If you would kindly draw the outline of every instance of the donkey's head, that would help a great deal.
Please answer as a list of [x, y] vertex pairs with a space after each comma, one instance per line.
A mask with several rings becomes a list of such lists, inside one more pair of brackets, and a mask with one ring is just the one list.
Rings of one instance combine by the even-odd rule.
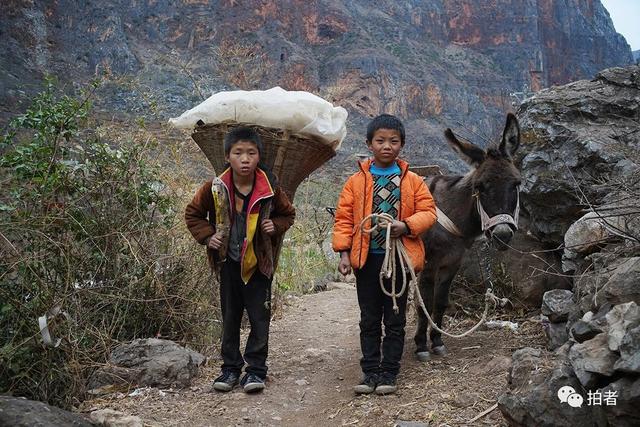
[[473, 169], [465, 179], [471, 187], [475, 205], [482, 225], [482, 230], [498, 249], [505, 250], [517, 227], [519, 208], [519, 189], [521, 178], [520, 174], [513, 162], [512, 155], [518, 148], [520, 140], [520, 132], [518, 122], [515, 116], [509, 112], [500, 143], [489, 147], [485, 150], [469, 142], [459, 140], [449, 128], [445, 132], [447, 141], [463, 160], [469, 164]]

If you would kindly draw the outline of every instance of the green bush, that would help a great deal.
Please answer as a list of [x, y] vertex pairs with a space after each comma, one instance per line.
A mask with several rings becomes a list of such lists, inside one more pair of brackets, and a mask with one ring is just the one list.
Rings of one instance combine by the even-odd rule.
[[[10, 393], [68, 407], [82, 398], [87, 377], [97, 365], [105, 362], [112, 347], [120, 341], [141, 337], [157, 336], [205, 347], [213, 337], [214, 320], [213, 289], [201, 258], [195, 268], [192, 263], [193, 241], [181, 228], [182, 208], [159, 177], [159, 167], [148, 159], [153, 144], [132, 139], [118, 144], [102, 140], [90, 127], [90, 98], [97, 84], [78, 96], [60, 95], [52, 79], [48, 79], [44, 90], [25, 113], [12, 120], [0, 142], [0, 256], [0, 393]], [[57, 308], [66, 315], [49, 316], [48, 326], [54, 338], [62, 339], [58, 347], [44, 346], [37, 318]]]

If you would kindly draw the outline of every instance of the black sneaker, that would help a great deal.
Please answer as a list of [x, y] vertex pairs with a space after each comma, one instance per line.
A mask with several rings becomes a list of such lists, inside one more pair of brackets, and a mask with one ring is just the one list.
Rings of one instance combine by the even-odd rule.
[[376, 394], [382, 395], [395, 393], [397, 389], [396, 382], [396, 375], [386, 372], [380, 375], [379, 380], [377, 386], [375, 390]]
[[213, 385], [213, 389], [217, 391], [226, 392], [231, 391], [239, 382], [239, 374], [235, 372], [231, 371], [222, 371], [221, 375], [215, 379]]
[[354, 388], [354, 392], [357, 394], [369, 394], [375, 391], [378, 383], [378, 378], [376, 374], [365, 374], [360, 384], [356, 385]]
[[253, 393], [258, 392], [264, 390], [265, 386], [264, 379], [253, 373], [246, 373], [242, 379], [241, 382], [244, 392], [249, 393]]

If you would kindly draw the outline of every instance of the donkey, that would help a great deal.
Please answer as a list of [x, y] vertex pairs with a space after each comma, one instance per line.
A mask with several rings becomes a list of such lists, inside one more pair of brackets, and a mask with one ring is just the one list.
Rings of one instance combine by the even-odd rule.
[[[466, 250], [470, 248], [475, 240], [483, 234], [498, 250], [505, 250], [517, 227], [519, 200], [520, 173], [512, 161], [512, 156], [519, 146], [520, 138], [519, 124], [515, 116], [509, 112], [500, 143], [485, 150], [469, 142], [459, 140], [450, 129], [446, 129], [445, 134], [448, 143], [472, 169], [465, 176], [441, 175], [427, 178], [427, 183], [438, 207], [438, 223], [422, 236], [425, 245], [427, 260], [419, 280], [419, 288], [426, 307], [435, 323], [441, 328], [443, 316], [448, 304], [450, 285], [458, 270]], [[426, 361], [429, 357], [427, 342], [428, 321], [422, 310], [418, 309], [418, 326], [415, 334], [416, 354], [419, 360]], [[447, 352], [440, 333], [432, 329], [430, 333], [431, 353], [444, 356]]]

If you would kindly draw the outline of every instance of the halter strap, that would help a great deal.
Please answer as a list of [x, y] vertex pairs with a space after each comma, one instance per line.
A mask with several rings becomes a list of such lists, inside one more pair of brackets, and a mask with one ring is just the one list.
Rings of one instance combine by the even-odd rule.
[[449, 232], [454, 235], [458, 237], [464, 237], [464, 236], [455, 224], [441, 209], [436, 206], [437, 222], [445, 228]]
[[[479, 195], [477, 192], [472, 195], [476, 200], [476, 205], [481, 221], [482, 232], [484, 232], [499, 224], [507, 224], [511, 226], [516, 230], [518, 229], [518, 220], [520, 208], [519, 186], [517, 192], [517, 201], [513, 216], [505, 213], [489, 217], [482, 205]], [[452, 220], [439, 208], [436, 205], [437, 222], [450, 233], [458, 237], [465, 237]]]
[[479, 195], [477, 192], [472, 195], [476, 198], [477, 209], [480, 215], [482, 231], [484, 232], [499, 224], [507, 224], [511, 226], [516, 230], [518, 229], [518, 220], [520, 208], [519, 186], [517, 192], [517, 201], [513, 216], [505, 213], [496, 215], [492, 217], [489, 217], [482, 205]]

